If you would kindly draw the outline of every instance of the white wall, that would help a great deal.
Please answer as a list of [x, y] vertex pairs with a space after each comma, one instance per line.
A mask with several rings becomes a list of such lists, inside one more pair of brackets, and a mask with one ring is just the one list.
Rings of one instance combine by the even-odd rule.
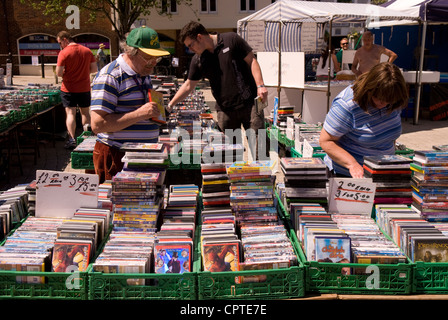
[[[237, 28], [237, 21], [255, 12], [240, 12], [240, 0], [217, 0], [217, 13], [200, 13], [200, 0], [192, 0], [192, 5], [189, 7], [185, 5], [178, 5], [178, 14], [173, 14], [170, 18], [160, 16], [156, 13], [141, 18], [146, 19], [146, 25], [156, 30], [173, 30], [182, 29], [183, 26], [191, 20], [199, 21], [202, 24], [208, 29], [221, 28]], [[272, 3], [271, 0], [256, 0], [256, 11], [257, 11]]]

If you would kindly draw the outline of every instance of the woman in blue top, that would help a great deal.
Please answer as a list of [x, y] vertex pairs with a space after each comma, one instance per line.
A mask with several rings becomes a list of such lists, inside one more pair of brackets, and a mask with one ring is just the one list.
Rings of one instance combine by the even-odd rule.
[[364, 156], [394, 154], [395, 150], [395, 141], [401, 134], [401, 110], [407, 105], [408, 95], [406, 84], [400, 69], [393, 64], [385, 62], [377, 65], [368, 72], [358, 77], [354, 84], [343, 90], [334, 100], [325, 121], [320, 137], [320, 145], [327, 154], [326, 162], [329, 167], [336, 175], [357, 178], [363, 178], [363, 170], [362, 165]]

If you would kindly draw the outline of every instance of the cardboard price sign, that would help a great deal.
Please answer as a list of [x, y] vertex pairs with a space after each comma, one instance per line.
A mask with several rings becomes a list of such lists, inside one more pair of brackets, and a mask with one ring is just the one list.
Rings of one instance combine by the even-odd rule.
[[361, 179], [347, 178], [331, 178], [329, 186], [329, 213], [347, 213], [370, 214], [373, 206], [376, 188], [376, 184], [372, 182], [372, 179], [365, 178]]
[[43, 170], [36, 170], [36, 211], [35, 215], [38, 217], [72, 217], [77, 208], [84, 207], [97, 208], [98, 204], [98, 193], [99, 177], [95, 174], [85, 174]]

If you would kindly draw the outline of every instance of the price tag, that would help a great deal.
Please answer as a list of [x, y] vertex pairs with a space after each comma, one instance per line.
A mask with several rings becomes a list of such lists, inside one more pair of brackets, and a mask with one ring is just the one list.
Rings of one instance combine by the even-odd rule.
[[95, 174], [85, 174], [43, 170], [36, 170], [36, 210], [35, 215], [38, 217], [72, 217], [77, 208], [83, 207], [98, 208], [98, 193], [99, 177]]
[[372, 182], [372, 179], [364, 178], [366, 179], [342, 178], [331, 178], [329, 182], [329, 213], [347, 213], [370, 214], [372, 210], [376, 188], [376, 184]]

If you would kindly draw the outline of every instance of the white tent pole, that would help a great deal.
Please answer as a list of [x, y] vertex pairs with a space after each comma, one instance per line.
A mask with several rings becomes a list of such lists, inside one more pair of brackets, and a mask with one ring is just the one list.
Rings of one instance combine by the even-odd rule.
[[282, 72], [281, 68], [281, 64], [282, 42], [282, 22], [280, 19], [279, 24], [279, 29], [278, 42], [279, 46], [278, 51], [278, 85], [277, 89], [278, 101], [278, 107], [280, 107], [280, 103], [281, 99], [280, 95], [281, 93], [281, 72]]
[[419, 113], [421, 97], [421, 88], [422, 86], [421, 81], [422, 69], [423, 71], [424, 56], [425, 44], [427, 27], [426, 10], [426, 5], [425, 3], [424, 17], [422, 33], [422, 38], [420, 50], [420, 54], [419, 69], [417, 73], [418, 75], [417, 80], [417, 84], [416, 101], [414, 113], [414, 125], [418, 124], [419, 117]]
[[331, 56], [331, 51], [332, 31], [332, 23], [333, 19], [331, 19], [330, 22], [329, 30], [328, 49], [328, 70], [327, 89], [327, 114], [329, 111], [330, 106], [331, 88], [331, 65], [332, 61]]

